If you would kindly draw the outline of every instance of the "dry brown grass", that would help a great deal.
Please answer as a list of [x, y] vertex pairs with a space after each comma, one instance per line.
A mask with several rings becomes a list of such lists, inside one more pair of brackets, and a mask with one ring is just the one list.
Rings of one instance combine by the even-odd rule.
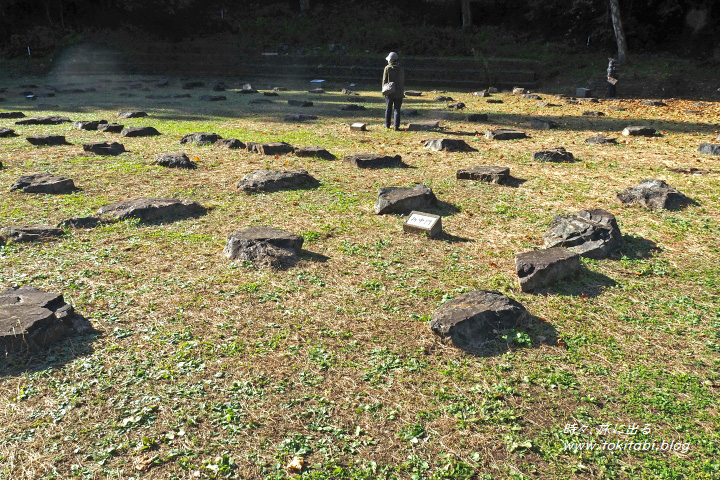
[[[93, 340], [69, 340], [38, 359], [11, 364], [0, 381], [0, 473], [8, 478], [185, 478], [215, 475], [205, 464], [226, 453], [237, 463], [229, 475], [244, 478], [282, 478], [282, 468], [294, 454], [281, 441], [300, 434], [313, 448], [303, 456], [316, 478], [339, 478], [331, 464], [343, 465], [360, 479], [360, 467], [372, 461], [403, 479], [412, 477], [411, 455], [430, 464], [419, 478], [440, 478], [443, 453], [472, 465], [476, 473], [501, 478], [660, 478], [668, 471], [690, 478], [711, 478], [717, 470], [702, 470], [717, 446], [718, 411], [707, 400], [717, 393], [717, 352], [707, 347], [718, 327], [717, 279], [718, 159], [696, 153], [698, 143], [716, 138], [720, 104], [713, 101], [691, 116], [692, 101], [672, 100], [667, 107], [641, 107], [636, 100], [539, 108], [534, 101], [498, 94], [506, 103], [494, 105], [462, 92], [448, 93], [468, 105], [466, 113], [444, 112], [429, 93], [404, 105], [422, 110], [422, 119], [444, 118], [445, 135], [467, 140], [478, 152], [461, 154], [429, 152], [421, 144], [438, 133], [387, 131], [380, 126], [380, 97], [373, 92], [362, 92], [370, 111], [346, 116], [336, 108], [345, 101], [338, 92], [315, 97], [298, 90], [282, 94], [271, 107], [247, 105], [254, 96], [227, 92], [228, 102], [206, 104], [194, 99], [159, 101], [137, 97], [118, 102], [117, 91], [101, 89], [98, 93], [48, 99], [73, 119], [114, 119], [118, 109], [145, 108], [151, 117], [124, 121], [126, 125], [154, 125], [164, 136], [121, 140], [129, 152], [117, 157], [86, 157], [81, 142], [119, 138], [112, 134], [74, 130], [67, 125], [16, 128], [21, 137], [0, 140], [0, 184], [7, 188], [19, 175], [45, 170], [72, 177], [82, 191], [73, 195], [47, 196], [5, 192], [0, 210], [2, 224], [56, 223], [64, 218], [90, 214], [103, 204], [137, 196], [168, 196], [194, 199], [213, 209], [204, 217], [157, 226], [123, 222], [93, 230], [76, 230], [55, 242], [5, 247], [0, 258], [2, 285], [30, 284], [61, 293], [103, 333]], [[545, 295], [523, 294], [516, 285], [514, 254], [542, 246], [541, 237], [554, 215], [585, 208], [604, 208], [614, 213], [630, 242], [617, 259], [587, 262], [588, 276]], [[433, 337], [424, 322], [444, 299], [477, 288], [495, 289], [514, 297], [545, 322], [528, 330], [535, 346], [473, 358]], [[577, 454], [562, 451], [563, 425], [574, 421], [653, 424], [652, 439], [685, 440], [694, 432], [693, 449], [685, 455], [623, 453]], [[179, 146], [181, 135], [206, 130], [245, 141], [282, 140], [297, 146], [322, 145], [339, 157], [360, 152], [399, 154], [414, 168], [364, 171], [340, 162], [264, 156], [211, 147]], [[278, 271], [231, 265], [221, 254], [227, 233], [249, 224], [267, 224], [306, 236], [305, 253], [296, 267]], [[403, 234], [401, 217], [371, 214], [379, 186], [430, 185], [445, 206], [444, 229], [454, 239], [437, 241]], [[646, 178], [661, 178], [700, 203], [677, 213], [620, 207], [614, 194]], [[233, 187], [243, 174], [258, 168], [307, 168], [322, 184], [318, 189], [260, 195], [239, 195]], [[517, 188], [455, 181], [455, 170], [479, 164], [505, 165], [523, 182]], [[201, 161], [197, 171], [177, 171], [149, 165], [156, 155], [169, 151], [185, 151]], [[567, 164], [533, 163], [532, 152], [553, 146], [565, 146], [580, 161]], [[23, 140], [31, 132], [64, 134], [73, 146], [35, 149]], [[487, 128], [520, 126], [530, 139], [506, 142], [488, 141], [482, 135]], [[628, 124], [650, 124], [663, 134], [653, 138], [623, 138], [618, 132]], [[558, 117], [559, 130], [534, 130], [524, 124], [531, 116], [547, 116]], [[300, 124], [279, 122], [284, 111], [316, 112], [321, 119]], [[597, 132], [620, 137], [618, 146], [588, 145], [583, 140]], [[669, 165], [711, 169], [710, 175], [688, 176], [667, 171]], [[475, 411], [463, 426], [447, 405], [470, 405]], [[317, 103], [311, 110], [286, 107], [285, 98], [311, 98]], [[688, 408], [680, 411], [651, 402], [655, 391]], [[464, 122], [467, 112], [489, 112], [487, 125]], [[122, 422], [149, 405], [157, 408], [134, 426]], [[412, 425], [422, 425], [426, 434], [415, 443], [402, 435]], [[370, 123], [369, 132], [351, 133], [346, 126], [356, 119]], [[218, 409], [229, 402], [234, 410], [230, 431]], [[311, 356], [320, 347], [330, 360], [325, 367]], [[604, 110], [606, 117], [582, 118], [583, 110]], [[549, 327], [557, 331], [559, 343], [543, 342]], [[533, 448], [512, 449], [511, 443], [531, 439]]]

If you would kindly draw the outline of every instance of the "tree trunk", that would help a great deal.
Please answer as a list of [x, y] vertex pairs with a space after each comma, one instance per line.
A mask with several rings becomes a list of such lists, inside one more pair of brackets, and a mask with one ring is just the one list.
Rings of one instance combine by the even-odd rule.
[[310, 0], [300, 0], [300, 10], [303, 14], [304, 13], [310, 10]]
[[618, 49], [618, 58], [619, 62], [624, 63], [628, 61], [626, 41], [620, 13], [619, 0], [609, 0], [611, 13], [611, 17]]
[[470, 0], [460, 0], [461, 5], [462, 27], [465, 28], [472, 26], [472, 15], [470, 7]]

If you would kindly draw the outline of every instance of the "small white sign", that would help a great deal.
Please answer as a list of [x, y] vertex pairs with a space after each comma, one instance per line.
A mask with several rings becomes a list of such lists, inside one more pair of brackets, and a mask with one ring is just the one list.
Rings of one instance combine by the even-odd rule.
[[433, 224], [437, 219], [433, 217], [426, 216], [415, 213], [413, 213], [407, 221], [407, 224], [410, 225], [425, 228], [431, 228]]

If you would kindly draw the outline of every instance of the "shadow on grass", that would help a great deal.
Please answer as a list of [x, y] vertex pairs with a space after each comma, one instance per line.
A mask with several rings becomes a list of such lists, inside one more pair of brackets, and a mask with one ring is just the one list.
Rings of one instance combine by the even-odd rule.
[[0, 378], [20, 375], [26, 373], [35, 373], [50, 369], [57, 369], [79, 358], [91, 355], [94, 351], [92, 343], [102, 336], [102, 332], [94, 331], [81, 335], [71, 336], [44, 349], [33, 352], [15, 353], [6, 354], [4, 358], [0, 358]]
[[568, 279], [559, 281], [551, 285], [534, 289], [528, 293], [544, 296], [553, 295], [568, 296], [586, 298], [593, 298], [599, 296], [606, 288], [610, 288], [616, 286], [617, 282], [611, 278], [601, 273], [595, 272], [582, 265], [581, 270], [575, 278]]
[[645, 259], [650, 257], [654, 254], [662, 251], [661, 247], [658, 247], [656, 243], [650, 240], [638, 236], [623, 234], [622, 237], [624, 242], [622, 248], [611, 257], [614, 259], [619, 259], [623, 257], [633, 260], [640, 259]]

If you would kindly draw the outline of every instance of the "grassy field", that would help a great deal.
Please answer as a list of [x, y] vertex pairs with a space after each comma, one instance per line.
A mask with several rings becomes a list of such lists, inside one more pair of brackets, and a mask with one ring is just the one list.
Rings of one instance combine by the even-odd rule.
[[[195, 200], [212, 209], [204, 217], [157, 225], [125, 221], [90, 230], [73, 230], [54, 242], [0, 246], [0, 286], [29, 285], [62, 294], [100, 333], [67, 340], [36, 357], [7, 357], [0, 378], [0, 478], [165, 479], [196, 478], [286, 479], [716, 479], [720, 477], [720, 369], [719, 158], [697, 153], [697, 145], [717, 138], [720, 103], [668, 99], [666, 107], [641, 106], [637, 99], [573, 105], [539, 92], [558, 107], [538, 107], [535, 101], [500, 92], [498, 105], [464, 92], [445, 93], [468, 106], [464, 112], [450, 111], [431, 94], [406, 99], [404, 108], [418, 108], [420, 120], [441, 119], [445, 133], [389, 131], [381, 127], [384, 104], [375, 84], [358, 89], [365, 112], [339, 111], [347, 99], [335, 84], [323, 95], [307, 94], [310, 84], [292, 84], [268, 105], [249, 104], [260, 96], [225, 92], [227, 102], [200, 102], [209, 87], [190, 91], [193, 98], [150, 100], [145, 95], [183, 93], [176, 78], [165, 88], [154, 88], [155, 78], [111, 78], [86, 80], [98, 91], [27, 101], [18, 95], [19, 83], [68, 83], [67, 79], [0, 80], [7, 89], [0, 111], [21, 110], [27, 115], [62, 114], [74, 120], [104, 119], [133, 126], [155, 126], [163, 135], [151, 138], [128, 138], [58, 126], [15, 126], [13, 120], [0, 120], [0, 127], [14, 128], [20, 137], [0, 139], [0, 226], [45, 223], [91, 214], [104, 204], [139, 196], [164, 196]], [[520, 292], [513, 255], [539, 247], [554, 215], [601, 207], [616, 214], [626, 245], [610, 260], [583, 260], [584, 274], [541, 295]], [[497, 290], [523, 303], [537, 321], [500, 335], [492, 352], [472, 357], [433, 336], [427, 324], [434, 311], [446, 301], [474, 289]], [[398, 154], [413, 168], [366, 171], [344, 163], [287, 156], [267, 157], [236, 150], [180, 145], [180, 136], [201, 130], [247, 141], [284, 141], [299, 147], [321, 145], [339, 157], [361, 152]], [[300, 263], [288, 270], [271, 270], [230, 263], [221, 253], [228, 233], [248, 225], [269, 225], [303, 235], [305, 242]], [[401, 216], [372, 214], [379, 187], [429, 184], [441, 202], [446, 237], [439, 241], [403, 233]], [[662, 179], [698, 202], [682, 211], [654, 211], [620, 206], [614, 195], [648, 177]], [[305, 168], [322, 183], [315, 189], [251, 195], [237, 193], [234, 185], [246, 172], [261, 169]], [[8, 191], [18, 176], [43, 171], [69, 176], [81, 190], [70, 195], [36, 195]], [[509, 166], [517, 184], [506, 186], [455, 180], [455, 170], [477, 165]], [[183, 150], [200, 162], [197, 171], [181, 171], [150, 165], [158, 154]], [[478, 152], [448, 153], [425, 151], [423, 141], [440, 136], [465, 139]], [[120, 140], [128, 151], [117, 157], [87, 156], [82, 142]], [[533, 152], [556, 145], [566, 147], [579, 161], [562, 164], [533, 162]], [[485, 140], [484, 131], [496, 127], [521, 127], [531, 138], [504, 142]], [[72, 146], [36, 148], [27, 143], [25, 135], [64, 134]], [[645, 124], [661, 133], [653, 138], [620, 136], [624, 126]], [[557, 130], [533, 130], [528, 123], [531, 117], [548, 117], [560, 123]], [[618, 145], [590, 145], [583, 139], [598, 133], [618, 138]], [[286, 113], [316, 114], [319, 120], [299, 123], [282, 122]], [[150, 117], [120, 121], [117, 111], [143, 109]], [[706, 175], [685, 175], [668, 170], [677, 166], [711, 170]], [[488, 112], [488, 123], [467, 123], [467, 113]], [[313, 108], [289, 107], [289, 98], [313, 100]], [[300, 474], [285, 469], [294, 456], [304, 459]], [[349, 132], [353, 121], [368, 122], [368, 132]], [[138, 80], [151, 90], [118, 90]], [[603, 111], [603, 117], [583, 117], [585, 110]]]

